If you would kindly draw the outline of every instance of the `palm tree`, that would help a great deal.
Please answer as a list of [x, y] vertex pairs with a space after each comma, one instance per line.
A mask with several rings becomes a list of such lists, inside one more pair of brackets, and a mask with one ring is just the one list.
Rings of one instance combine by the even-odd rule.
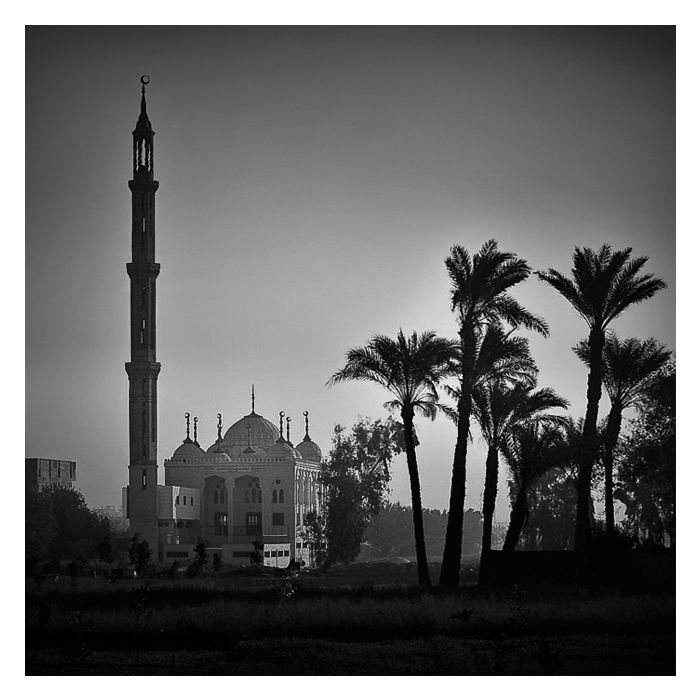
[[595, 458], [596, 425], [603, 378], [603, 349], [606, 327], [631, 305], [645, 301], [667, 286], [663, 281], [648, 274], [638, 274], [649, 258], [643, 257], [631, 259], [631, 248], [613, 252], [609, 244], [605, 244], [596, 252], [589, 248], [575, 248], [571, 279], [551, 268], [546, 272], [537, 272], [539, 278], [553, 287], [568, 301], [587, 323], [589, 328], [588, 343], [590, 351], [590, 369], [587, 382], [587, 404], [579, 456], [575, 548], [581, 550], [587, 549], [590, 543], [591, 532], [588, 505], [590, 497], [592, 471]]
[[472, 258], [464, 247], [455, 245], [445, 262], [451, 282], [451, 307], [458, 315], [461, 358], [457, 412], [457, 436], [453, 460], [448, 518], [440, 583], [444, 587], [457, 587], [459, 583], [463, 521], [463, 511], [466, 492], [466, 461], [472, 409], [472, 392], [477, 380], [477, 350], [488, 326], [505, 322], [514, 328], [521, 326], [547, 335], [548, 329], [544, 321], [526, 310], [508, 293], [509, 289], [529, 277], [530, 269], [525, 260], [518, 258], [512, 253], [498, 251], [496, 240], [488, 240]]
[[410, 483], [419, 584], [428, 588], [431, 584], [426, 555], [414, 423], [415, 412], [434, 420], [439, 406], [437, 390], [438, 383], [451, 370], [459, 348], [458, 342], [438, 337], [430, 330], [419, 335], [415, 332], [406, 337], [401, 329], [396, 340], [383, 335], [375, 335], [366, 346], [351, 348], [347, 353], [345, 366], [331, 376], [328, 385], [350, 380], [372, 381], [386, 388], [395, 398], [383, 404], [390, 410], [398, 409], [401, 413]]
[[[614, 332], [609, 332], [606, 336], [603, 348], [603, 383], [611, 405], [606, 424], [603, 442], [603, 450], [606, 535], [608, 539], [613, 539], [615, 532], [613, 494], [613, 468], [614, 454], [620, 434], [623, 411], [638, 404], [654, 375], [667, 363], [672, 354], [653, 338], [642, 341], [636, 338], [631, 338], [621, 341]], [[573, 349], [581, 360], [590, 367], [590, 347], [587, 341], [582, 341]]]
[[511, 470], [511, 514], [507, 531], [503, 546], [503, 551], [513, 551], [518, 543], [523, 527], [528, 517], [528, 493], [538, 479], [551, 469], [565, 465], [570, 448], [564, 427], [552, 421], [537, 419], [516, 425], [506, 434], [501, 444], [501, 449], [505, 459]]
[[486, 559], [491, 548], [492, 525], [497, 493], [499, 461], [499, 452], [506, 435], [513, 431], [515, 427], [531, 421], [536, 417], [541, 421], [561, 425], [568, 421], [566, 417], [544, 412], [557, 408], [566, 408], [569, 404], [550, 387], [534, 390], [533, 382], [512, 384], [498, 379], [477, 387], [473, 397], [474, 413], [488, 447], [486, 465], [483, 504], [483, 529], [480, 570], [480, 582], [482, 582]]

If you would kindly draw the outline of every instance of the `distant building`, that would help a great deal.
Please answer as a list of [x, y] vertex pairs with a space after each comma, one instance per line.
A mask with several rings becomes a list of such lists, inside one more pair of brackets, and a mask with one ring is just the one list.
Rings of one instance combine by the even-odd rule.
[[255, 412], [254, 393], [251, 398], [251, 412], [234, 423], [224, 434], [220, 413], [217, 439], [206, 451], [198, 443], [196, 416], [192, 439], [188, 414], [185, 440], [165, 462], [165, 485], [157, 484], [157, 381], [161, 365], [156, 359], [156, 279], [161, 268], [155, 259], [155, 196], [160, 184], [153, 178], [154, 133], [146, 109], [145, 86], [150, 80], [142, 75], [141, 111], [133, 135], [133, 179], [128, 182], [132, 195], [132, 261], [127, 264], [131, 290], [131, 359], [126, 365], [129, 382], [129, 481], [122, 498], [131, 533], [146, 541], [161, 563], [192, 557], [195, 543], [204, 542], [221, 555], [223, 563], [247, 564], [259, 553], [267, 566], [284, 567], [293, 562], [309, 563], [312, 556], [304, 522], [306, 514], [320, 510], [323, 491], [319, 483], [321, 450], [309, 437], [307, 412], [304, 438], [295, 447], [290, 440], [290, 418], [286, 422], [286, 440], [283, 434], [283, 412], [279, 413], [279, 427]]
[[73, 488], [73, 483], [76, 479], [76, 462], [72, 461], [46, 459], [42, 458], [25, 458], [25, 484], [27, 489], [38, 490], [52, 489], [58, 487]]

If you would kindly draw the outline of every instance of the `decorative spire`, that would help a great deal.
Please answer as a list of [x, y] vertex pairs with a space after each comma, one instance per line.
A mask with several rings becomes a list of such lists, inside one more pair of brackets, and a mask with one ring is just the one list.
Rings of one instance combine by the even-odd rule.
[[198, 417], [194, 417], [193, 421], [194, 437], [194, 442], [193, 440], [195, 446], [199, 447], [199, 445], [197, 437], [197, 429]]
[[285, 415], [285, 411], [280, 411], [279, 414], [279, 437], [276, 442], [279, 443], [285, 443], [286, 441], [284, 440], [283, 433], [283, 419]]
[[251, 397], [251, 415], [255, 415], [255, 401], [254, 384], [252, 384]]
[[182, 442], [187, 443], [192, 443], [192, 440], [190, 438], [190, 414], [191, 413], [187, 412], [183, 415], [185, 415], [186, 423], [186, 439]]
[[141, 106], [140, 114], [133, 132], [133, 168], [134, 178], [149, 181], [153, 179], [153, 140], [154, 132], [146, 111], [146, 107], [145, 86], [151, 81], [148, 75], [142, 75], [140, 79], [142, 85]]
[[308, 420], [309, 412], [304, 410], [303, 414], [305, 418], [305, 435], [303, 439], [303, 441], [311, 441], [311, 439], [309, 435], [309, 418]]
[[145, 90], [146, 86], [150, 81], [150, 77], [147, 75], [143, 75], [139, 78], [142, 85], [142, 90], [140, 112], [135, 131], [140, 132], [152, 132], [152, 127], [146, 111], [146, 101]]
[[217, 417], [218, 421], [217, 426], [217, 442], [221, 442], [222, 440], [222, 415], [221, 413], [217, 413]]
[[292, 419], [288, 416], [286, 419], [286, 424], [287, 440], [286, 440], [289, 445], [293, 445], [292, 444], [290, 440], [290, 424]]

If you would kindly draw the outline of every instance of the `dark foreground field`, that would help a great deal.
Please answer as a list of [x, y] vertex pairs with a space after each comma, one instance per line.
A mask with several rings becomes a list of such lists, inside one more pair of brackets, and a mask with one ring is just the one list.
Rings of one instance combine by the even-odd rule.
[[396, 572], [386, 572], [390, 585], [377, 585], [375, 575], [300, 576], [296, 578], [221, 576], [215, 578], [172, 581], [162, 578], [111, 583], [102, 579], [69, 579], [27, 584], [26, 669], [27, 675], [123, 675], [127, 674], [212, 675], [396, 674], [485, 675], [493, 674], [660, 675], [675, 674], [675, 601], [672, 595], [623, 595], [610, 591], [593, 596], [583, 591], [552, 592], [511, 590], [487, 597], [468, 587], [455, 594], [425, 593], [399, 582]]

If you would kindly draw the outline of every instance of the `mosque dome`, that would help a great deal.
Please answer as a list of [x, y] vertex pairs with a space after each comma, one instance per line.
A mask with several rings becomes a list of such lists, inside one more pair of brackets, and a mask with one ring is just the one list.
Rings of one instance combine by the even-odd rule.
[[320, 447], [312, 440], [307, 435], [304, 440], [297, 445], [296, 449], [304, 460], [315, 462], [321, 462], [322, 453]]
[[237, 446], [248, 446], [248, 427], [250, 427], [250, 445], [254, 447], [260, 445], [265, 446], [274, 444], [279, 434], [277, 427], [268, 420], [253, 411], [236, 422], [227, 430], [224, 436], [224, 443]]
[[266, 448], [266, 451], [268, 458], [277, 458], [290, 459], [301, 458], [300, 453], [295, 450], [293, 446], [291, 446], [285, 441], [278, 441], [270, 447]]
[[206, 456], [206, 452], [196, 444], [190, 440], [186, 440], [174, 451], [172, 458], [173, 460], [186, 459], [200, 459]]

